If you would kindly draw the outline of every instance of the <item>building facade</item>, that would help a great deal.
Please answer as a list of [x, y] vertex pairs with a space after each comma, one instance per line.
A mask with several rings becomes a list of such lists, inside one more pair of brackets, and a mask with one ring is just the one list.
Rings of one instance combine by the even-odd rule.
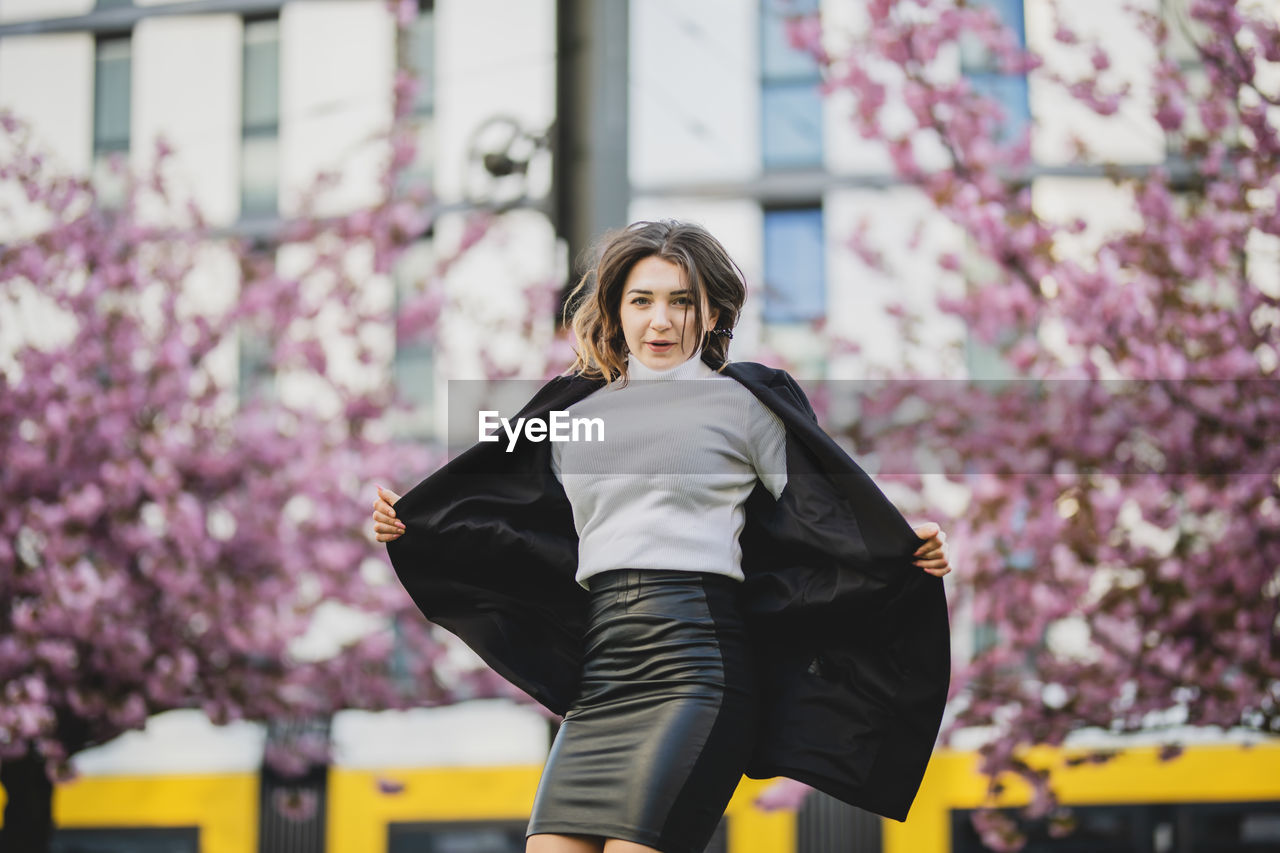
[[[965, 241], [917, 189], [895, 180], [887, 153], [855, 133], [844, 95], [821, 96], [815, 62], [787, 44], [785, 16], [820, 9], [830, 27], [857, 30], [863, 5], [855, 0], [606, 0], [625, 13], [625, 42], [606, 46], [626, 76], [626, 122], [600, 143], [624, 149], [627, 220], [673, 217], [697, 220], [722, 239], [747, 275], [750, 297], [734, 343], [735, 359], [786, 360], [801, 379], [854, 378], [906, 362], [938, 378], [1000, 374], [1003, 366], [951, 320], [932, 319], [930, 351], [906, 353], [882, 310], [897, 300], [926, 312], [937, 294], [963, 288], [961, 277], [940, 271], [930, 258], [944, 246], [964, 253]], [[341, 213], [377, 199], [397, 49], [392, 14], [377, 0], [0, 0], [0, 104], [29, 122], [58, 165], [94, 177], [108, 196], [117, 191], [113, 158], [145, 168], [160, 137], [174, 149], [169, 178], [216, 226], [262, 236], [297, 210], [319, 173], [335, 169], [339, 178], [320, 212]], [[94, 842], [94, 850], [429, 850], [495, 853], [521, 849], [523, 821], [547, 746], [546, 720], [531, 710], [484, 704], [408, 714], [343, 714], [333, 721], [335, 764], [313, 789], [272, 788], [261, 772], [261, 753], [271, 733], [257, 726], [214, 729], [190, 711], [163, 715], [148, 729], [81, 757], [82, 780], [58, 792], [63, 844]], [[570, 6], [553, 0], [422, 0], [410, 29], [407, 58], [423, 77], [413, 109], [420, 150], [409, 178], [429, 182], [440, 210], [434, 227], [388, 280], [369, 274], [391, 299], [415, 286], [462, 241], [470, 208], [512, 199], [519, 202], [445, 279], [456, 314], [445, 316], [436, 346], [386, 339], [387, 376], [422, 407], [412, 432], [440, 433], [446, 381], [483, 376], [485, 360], [528, 378], [544, 374], [555, 318], [540, 314], [531, 343], [512, 333], [537, 307], [514, 285], [567, 281], [571, 265], [548, 203], [557, 179], [546, 140], [565, 104], [557, 105], [557, 14]], [[1145, 110], [1099, 119], [1076, 106], [1042, 78], [1000, 75], [979, 51], [955, 56], [955, 68], [1002, 101], [1012, 133], [1033, 124], [1035, 205], [1060, 220], [1089, 212], [1089, 237], [1125, 220], [1123, 199], [1101, 172], [1073, 166], [1073, 137], [1083, 135], [1100, 160], [1137, 166], [1164, 163], [1168, 143]], [[899, 853], [975, 849], [954, 818], [982, 801], [970, 753], [954, 753], [935, 761], [912, 823], [887, 827], [819, 797], [798, 815], [762, 812], [751, 804], [763, 785], [744, 782], [715, 845], [726, 853], [830, 853], [851, 848]], [[1101, 808], [1098, 827], [1147, 827], [1149, 846], [1089, 849], [1201, 850], [1179, 826], [1186, 809], [1212, 806], [1266, 843], [1276, 840], [1274, 750], [1245, 756], [1208, 747], [1166, 788], [1150, 782], [1144, 757], [1069, 788], [1068, 800]], [[1153, 57], [1133, 48], [1144, 43], [1111, 0], [1078, 0], [1072, 10], [1112, 51], [1118, 77], [1147, 92]], [[986, 0], [1031, 48], [1056, 61], [1049, 0]], [[514, 137], [524, 141], [527, 169], [513, 182], [486, 173], [479, 156]], [[255, 342], [244, 341], [227, 377], [247, 390], [256, 378]], [[855, 231], [881, 250], [889, 273], [869, 269], [846, 244]], [[1232, 768], [1235, 786], [1213, 787], [1202, 767]], [[233, 269], [209, 271], [211, 285], [235, 287]], [[957, 654], [971, 648], [970, 627], [959, 621]], [[861, 350], [836, 354], [835, 339], [857, 341]]]

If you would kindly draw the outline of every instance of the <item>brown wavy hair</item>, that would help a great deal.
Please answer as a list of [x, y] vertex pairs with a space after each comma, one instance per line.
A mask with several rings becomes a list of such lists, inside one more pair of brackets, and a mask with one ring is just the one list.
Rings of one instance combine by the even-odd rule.
[[[719, 311], [717, 329], [734, 329], [746, 296], [745, 276], [720, 242], [700, 225], [674, 220], [642, 221], [605, 233], [588, 253], [595, 260], [565, 301], [564, 323], [571, 326], [576, 342], [576, 360], [569, 370], [589, 378], [604, 378], [606, 383], [626, 374], [628, 352], [620, 321], [621, 295], [627, 278], [637, 261], [656, 256], [679, 267], [693, 300], [695, 326], [701, 329], [704, 317]], [[727, 362], [728, 336], [706, 332], [700, 340], [702, 361], [718, 372]]]

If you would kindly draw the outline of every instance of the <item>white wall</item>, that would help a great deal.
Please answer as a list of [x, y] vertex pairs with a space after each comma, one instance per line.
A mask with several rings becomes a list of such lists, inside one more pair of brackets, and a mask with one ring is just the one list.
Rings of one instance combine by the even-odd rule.
[[[435, 190], [442, 204], [464, 202], [470, 189], [487, 197], [494, 187], [468, 158], [476, 133], [489, 119], [509, 117], [525, 132], [536, 134], [548, 129], [555, 116], [555, 8], [552, 0], [527, 0], [518, 4], [501, 0], [440, 0], [436, 5]], [[543, 370], [541, 342], [528, 349], [514, 333], [532, 313], [536, 313], [535, 332], [543, 342], [551, 335], [551, 314], [524, 298], [524, 286], [563, 276], [565, 263], [548, 219], [532, 211], [514, 211], [504, 216], [480, 244], [447, 272], [444, 284], [449, 300], [440, 325], [442, 347], [437, 362], [438, 376], [450, 379], [479, 378], [484, 375], [480, 354], [483, 350], [501, 366], [524, 376], [538, 376]], [[439, 259], [455, 254], [466, 228], [463, 214], [446, 214], [436, 222], [435, 253]], [[544, 197], [551, 189], [550, 157], [544, 152], [533, 159], [524, 189], [530, 198]], [[445, 382], [439, 382], [439, 396], [445, 395]]]
[[549, 749], [548, 718], [530, 706], [517, 706], [504, 700], [482, 700], [445, 707], [383, 712], [345, 711], [336, 715], [333, 722], [334, 766], [348, 768], [538, 764], [545, 760]]
[[394, 65], [394, 25], [383, 4], [364, 0], [330, 0], [326, 2], [288, 3], [281, 13], [280, 100], [280, 142], [281, 210], [287, 214], [299, 211], [300, 196], [311, 187], [318, 171], [339, 170], [338, 185], [325, 193], [319, 212], [333, 214], [376, 201], [380, 191], [377, 181], [385, 156], [385, 146], [379, 137], [389, 126], [392, 106], [390, 96]]
[[1141, 227], [1142, 220], [1136, 208], [1131, 188], [1117, 185], [1105, 178], [1073, 178], [1041, 177], [1032, 184], [1032, 205], [1037, 215], [1055, 225], [1066, 225], [1079, 217], [1086, 229], [1079, 235], [1059, 234], [1056, 247], [1060, 253], [1087, 268], [1095, 266], [1098, 247], [1104, 239], [1120, 231], [1131, 231]]
[[[1025, 0], [1027, 47], [1044, 57], [1044, 65], [1029, 76], [1029, 93], [1032, 115], [1037, 127], [1033, 135], [1033, 156], [1039, 164], [1056, 165], [1073, 162], [1071, 138], [1078, 135], [1101, 161], [1121, 163], [1155, 163], [1164, 159], [1164, 134], [1152, 116], [1152, 72], [1157, 57], [1152, 42], [1138, 27], [1136, 14], [1123, 10], [1128, 5], [1152, 14], [1159, 12], [1160, 0], [1136, 0], [1131, 4], [1122, 4], [1109, 0], [1075, 0], [1071, 3], [1052, 3], [1048, 0]], [[1063, 45], [1054, 39], [1054, 5], [1065, 24], [1080, 34], [1083, 43], [1099, 43], [1109, 56], [1113, 65], [1103, 76], [1107, 92], [1127, 82], [1133, 87], [1117, 113], [1108, 117], [1100, 116], [1046, 77], [1050, 71], [1073, 81], [1092, 71], [1087, 47]]]
[[78, 172], [88, 172], [92, 157], [93, 82], [94, 39], [86, 33], [32, 35], [0, 38], [0, 106], [9, 109], [33, 127], [36, 141], [53, 153], [56, 166]]
[[[1029, 100], [1035, 127], [1033, 134], [1033, 154], [1038, 164], [1061, 165], [1075, 161], [1071, 139], [1077, 135], [1095, 152], [1097, 160], [1124, 163], [1155, 163], [1164, 158], [1164, 137], [1152, 116], [1151, 89], [1155, 52], [1148, 37], [1138, 28], [1137, 17], [1112, 0], [1078, 0], [1069, 4], [1040, 0], [1024, 0], [1027, 45], [1046, 60], [1042, 68], [1029, 74]], [[835, 173], [880, 173], [892, 170], [882, 145], [860, 138], [848, 116], [855, 107], [854, 99], [842, 90], [827, 100], [824, 147], [827, 167]], [[1091, 70], [1087, 48], [1063, 45], [1053, 38], [1055, 5], [1064, 22], [1079, 33], [1087, 44], [1096, 40], [1109, 54], [1113, 65], [1103, 76], [1107, 91], [1127, 83], [1132, 87], [1120, 110], [1111, 117], [1100, 116], [1071, 97], [1061, 85], [1049, 79], [1050, 72], [1075, 80]], [[865, 14], [856, 3], [823, 0], [823, 15], [830, 35], [828, 47], [837, 53], [846, 46], [845, 35], [858, 35], [865, 27]], [[909, 119], [905, 106], [895, 104], [891, 85], [884, 115], [889, 123]], [[959, 73], [958, 55], [949, 50], [938, 57], [937, 70]], [[925, 163], [946, 163], [944, 152], [927, 144], [918, 153]], [[1139, 0], [1134, 5], [1144, 12], [1157, 12], [1159, 0]]]
[[[892, 162], [883, 143], [865, 139], [858, 133], [852, 117], [857, 101], [847, 89], [841, 88], [824, 98], [824, 138], [823, 143], [824, 163], [827, 169], [838, 174], [887, 174], [892, 172]], [[848, 49], [849, 40], [861, 36], [867, 27], [867, 18], [863, 4], [842, 2], [838, 0], [824, 0], [820, 6], [826, 33], [825, 48], [838, 56]]]
[[[320, 212], [339, 212], [375, 200], [386, 147], [380, 138], [390, 124], [394, 50], [392, 21], [383, 3], [372, 0], [296, 0], [285, 5], [281, 18], [281, 209], [291, 212], [319, 169], [340, 169], [340, 183]], [[170, 174], [180, 194], [194, 197], [214, 224], [234, 222], [238, 212], [242, 27], [237, 16], [205, 15], [144, 19], [136, 26], [133, 43], [133, 161], [149, 164], [156, 135], [164, 135], [176, 150]], [[446, 196], [460, 198], [468, 141], [477, 124], [493, 115], [513, 115], [531, 129], [544, 129], [554, 117], [554, 4], [549, 0], [440, 0], [436, 5], [438, 42], [436, 127], [440, 135], [435, 170]], [[546, 758], [547, 732], [544, 717], [529, 709], [494, 702], [389, 715], [341, 714], [334, 723], [340, 762], [350, 767], [415, 757], [429, 763], [534, 763]], [[0, 104], [28, 117], [62, 168], [85, 175], [92, 164], [93, 36], [84, 33], [0, 38]], [[150, 719], [146, 731], [131, 733], [77, 758], [77, 766], [87, 774], [254, 769], [260, 765], [263, 735], [259, 726], [212, 727], [200, 712], [173, 712]], [[499, 323], [520, 324], [533, 308], [510, 295], [524, 282], [553, 279], [564, 266], [549, 224], [542, 215], [525, 211], [507, 218], [482, 247], [450, 273], [446, 285], [460, 303]], [[211, 246], [187, 284], [203, 306], [233, 296], [236, 271], [223, 247]], [[488, 337], [482, 324], [445, 321], [446, 345], [457, 353], [439, 360], [464, 368], [442, 374], [460, 377]], [[0, 0], [0, 21], [91, 11], [92, 0]], [[372, 299], [390, 298], [387, 280], [370, 272], [367, 253], [353, 253], [350, 262]], [[53, 319], [1, 305], [0, 320], [9, 330], [16, 321], [49, 335]], [[456, 214], [439, 222], [437, 256], [450, 253], [462, 230]], [[223, 346], [215, 355], [219, 380], [233, 382], [237, 367], [234, 346]], [[551, 184], [545, 157], [530, 181], [530, 194], [543, 195]], [[509, 347], [494, 354], [500, 361], [524, 367], [529, 354]], [[280, 253], [285, 273], [307, 260], [291, 246]], [[333, 337], [328, 341], [339, 363], [346, 342]], [[280, 386], [286, 396], [307, 390], [293, 380]], [[338, 614], [330, 627], [360, 627]], [[335, 376], [356, 381], [341, 363]], [[538, 315], [549, 336], [549, 312]]]
[[[563, 254], [548, 219], [538, 212], [517, 210], [504, 215], [475, 247], [450, 268], [443, 281], [448, 300], [439, 328], [442, 346], [437, 362], [438, 375], [445, 380], [481, 379], [486, 377], [480, 353], [485, 352], [499, 367], [525, 379], [540, 376], [546, 366], [542, 359], [551, 334], [554, 305], [540, 306], [529, 300], [525, 287], [565, 276]], [[453, 257], [467, 227], [462, 214], [448, 214], [437, 222], [435, 236], [437, 258]], [[536, 339], [531, 347], [522, 343], [521, 326], [532, 317]]]
[[640, 188], [682, 181], [732, 181], [749, 179], [760, 172], [759, 83], [759, 29], [757, 4], [735, 0], [644, 0], [630, 3], [630, 180]]
[[0, 21], [8, 22], [23, 20], [80, 15], [92, 11], [95, 0], [0, 0]]
[[211, 725], [203, 712], [196, 710], [176, 710], [156, 715], [148, 719], [144, 730], [128, 732], [103, 745], [79, 753], [72, 758], [74, 769], [87, 776], [142, 774], [173, 774], [239, 772], [256, 772], [261, 765], [266, 731], [261, 724], [239, 721], [220, 727]]
[[[545, 760], [549, 746], [548, 718], [532, 706], [514, 704], [505, 700], [478, 700], [452, 706], [384, 712], [342, 711], [332, 719], [333, 766], [347, 768], [537, 764]], [[262, 764], [266, 733], [263, 724], [241, 721], [214, 727], [199, 710], [175, 710], [149, 717], [144, 730], [127, 732], [103, 745], [78, 753], [72, 760], [77, 771], [87, 776], [257, 772]]]
[[231, 224], [238, 214], [239, 196], [240, 99], [242, 24], [237, 16], [179, 16], [144, 19], [134, 28], [132, 80], [133, 92], [131, 159], [135, 167], [148, 168], [154, 160], [156, 138], [163, 137], [175, 151], [169, 175], [176, 199], [194, 199], [211, 224]]
[[[436, 124], [437, 130], [436, 189], [443, 202], [456, 202], [465, 196], [469, 141], [484, 121], [496, 116], [511, 116], [527, 131], [538, 133], [548, 128], [555, 115], [555, 8], [552, 0], [440, 0], [435, 6], [437, 41], [437, 73]], [[528, 186], [531, 197], [542, 197], [550, 188], [549, 164], [544, 157], [531, 173]]]
[[[860, 344], [861, 352], [832, 364], [832, 378], [861, 378], [874, 368], [901, 368], [907, 364], [907, 355], [924, 376], [955, 377], [963, 375], [963, 360], [949, 349], [964, 342], [964, 326], [953, 318], [939, 314], [935, 306], [937, 294], [944, 291], [956, 295], [963, 286], [957, 277], [941, 270], [934, 260], [941, 251], [963, 251], [962, 237], [917, 188], [904, 186], [881, 189], [846, 189], [829, 191], [823, 200], [827, 240], [828, 322], [831, 332]], [[884, 310], [897, 301], [922, 319], [920, 330], [926, 346], [908, 348]], [[887, 271], [878, 271], [868, 266], [846, 244], [865, 219], [867, 226], [864, 241], [882, 256]], [[921, 229], [915, 246], [911, 242], [918, 225]]]

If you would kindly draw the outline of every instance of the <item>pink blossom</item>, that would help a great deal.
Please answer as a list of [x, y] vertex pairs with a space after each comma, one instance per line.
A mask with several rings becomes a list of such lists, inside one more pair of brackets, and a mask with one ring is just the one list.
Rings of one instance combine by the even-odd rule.
[[[5, 634], [0, 640], [0, 759], [35, 750], [55, 778], [69, 773], [68, 756], [145, 724], [150, 714], [173, 708], [201, 708], [215, 722], [331, 714], [341, 708], [437, 704], [463, 696], [514, 695], [480, 671], [437, 676], [439, 639], [430, 633], [407, 595], [365, 583], [358, 566], [386, 551], [370, 540], [364, 482], [428, 472], [444, 458], [441, 449], [374, 435], [362, 426], [404, 408], [396, 387], [354, 391], [326, 372], [327, 329], [314, 321], [323, 305], [340, 305], [344, 334], [394, 323], [386, 308], [367, 299], [352, 255], [375, 245], [375, 264], [392, 264], [430, 225], [431, 207], [392, 176], [381, 181], [385, 198], [339, 218], [305, 215], [282, 226], [283, 240], [307, 244], [312, 261], [290, 279], [276, 273], [275, 251], [229, 244], [241, 274], [239, 297], [228, 309], [192, 316], [180, 299], [195, 260], [213, 240], [225, 244], [191, 202], [171, 200], [162, 165], [171, 151], [162, 143], [155, 167], [127, 177], [123, 205], [106, 213], [88, 181], [59, 174], [18, 119], [0, 110], [8, 144], [0, 163], [0, 181], [46, 214], [45, 231], [7, 243], [0, 257], [0, 302], [31, 281], [72, 319], [71, 339], [15, 347], [14, 370], [0, 365], [0, 475], [8, 500], [0, 511], [0, 580], [7, 588]], [[336, 415], [291, 409], [268, 395], [235, 400], [235, 391], [212, 381], [207, 360], [215, 348], [235, 349], [259, 341], [264, 374], [305, 365], [339, 402]], [[300, 662], [288, 652], [326, 599], [398, 623], [413, 649], [410, 679], [391, 672], [390, 632], [378, 632], [322, 661]], [[440, 311], [439, 287], [404, 300], [403, 313], [432, 318], [415, 330], [429, 343]], [[485, 236], [493, 218], [469, 218], [461, 247], [440, 257], [437, 278]], [[317, 734], [289, 747], [306, 763], [325, 759], [328, 737]], [[314, 210], [335, 182], [319, 175], [303, 206]], [[418, 4], [407, 0], [388, 7], [402, 27], [416, 18]], [[400, 111], [387, 140], [412, 137]], [[296, 497], [313, 508], [305, 517], [281, 512]], [[386, 168], [392, 174], [407, 164], [390, 158]], [[143, 301], [159, 322], [143, 320]]]
[[[966, 84], [933, 80], [919, 65], [963, 36], [984, 45], [1004, 70], [1039, 67], [1043, 77], [1101, 118], [1144, 107], [1108, 75], [1117, 59], [1106, 46], [1054, 20], [1055, 49], [1072, 53], [1084, 76], [1063, 78], [1034, 56], [1019, 56], [993, 15], [964, 10], [949, 0], [920, 0], [928, 15], [907, 15], [885, 0], [867, 4], [867, 29], [832, 60], [831, 90], [849, 92], [858, 106], [850, 119], [862, 137], [883, 143], [898, 178], [917, 184], [964, 237], [966, 252], [944, 251], [937, 256], [939, 274], [969, 273], [963, 296], [942, 296], [929, 306], [891, 305], [905, 329], [921, 312], [938, 311], [956, 318], [1023, 378], [1047, 381], [1044, 398], [973, 393], [947, 400], [891, 384], [880, 400], [867, 402], [853, 438], [881, 458], [911, 459], [923, 448], [943, 449], [967, 468], [943, 471], [970, 491], [969, 505], [943, 526], [969, 543], [967, 569], [955, 584], [956, 595], [995, 636], [995, 643], [962, 669], [956, 727], [981, 724], [996, 734], [982, 761], [994, 789], [1002, 773], [1015, 773], [1033, 784], [1033, 812], [1049, 816], [1054, 832], [1066, 832], [1072, 821], [1055, 810], [1051, 780], [1018, 760], [1023, 748], [1034, 743], [1060, 743], [1079, 730], [1135, 731], [1171, 708], [1182, 708], [1194, 725], [1265, 726], [1280, 668], [1266, 637], [1280, 611], [1273, 580], [1280, 553], [1280, 513], [1260, 511], [1269, 497], [1266, 473], [1280, 469], [1279, 445], [1262, 425], [1275, 422], [1266, 380], [1229, 388], [1227, 378], [1265, 379], [1257, 353], [1273, 349], [1274, 325], [1258, 319], [1259, 287], [1242, 247], [1251, 232], [1280, 233], [1275, 206], [1244, 203], [1250, 188], [1280, 183], [1280, 134], [1249, 90], [1259, 85], [1257, 55], [1279, 52], [1275, 20], [1227, 0], [1196, 0], [1189, 11], [1206, 34], [1198, 43], [1210, 85], [1206, 93], [1193, 86], [1159, 40], [1167, 37], [1148, 15], [1137, 20], [1157, 56], [1151, 117], [1165, 131], [1182, 132], [1189, 113], [1204, 126], [1199, 138], [1170, 137], [1169, 145], [1196, 178], [1191, 189], [1160, 165], [1115, 180], [1133, 195], [1136, 224], [1089, 228], [1093, 214], [1046, 222], [1016, 177], [1030, 160], [1029, 137], [998, 143], [993, 106], [971, 97]], [[974, 822], [986, 844], [1015, 850], [1025, 841], [1015, 821], [988, 808]], [[1125, 518], [1134, 512], [1180, 544], [1172, 555], [1132, 541]], [[1057, 619], [1081, 625], [1083, 649], [1062, 657], [1042, 640]], [[914, 145], [925, 137], [943, 141], [950, 162], [924, 175]], [[882, 414], [913, 394], [928, 399], [931, 416], [910, 423]], [[1048, 320], [1062, 329], [1080, 361], [1049, 352], [1037, 331]], [[1068, 702], [1045, 704], [1039, 684], [1073, 684]], [[1107, 389], [1096, 379], [1104, 370], [1135, 380], [1127, 389]], [[1069, 396], [1054, 390], [1054, 378], [1078, 382], [1091, 393]], [[1094, 244], [1084, 255], [1067, 251], [1086, 230]], [[963, 429], [947, 411], [978, 417], [979, 428]], [[1081, 163], [1097, 157], [1081, 143]], [[1216, 474], [1219, 468], [1258, 476]]]

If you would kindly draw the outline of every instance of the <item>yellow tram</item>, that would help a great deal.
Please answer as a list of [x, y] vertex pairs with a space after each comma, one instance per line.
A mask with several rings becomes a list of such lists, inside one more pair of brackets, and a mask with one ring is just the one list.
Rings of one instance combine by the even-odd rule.
[[[523, 829], [541, 768], [537, 762], [480, 766], [430, 766], [386, 761], [386, 753], [372, 766], [342, 766], [341, 761], [320, 769], [302, 786], [274, 779], [257, 765], [206, 772], [181, 772], [175, 764], [156, 772], [111, 773], [96, 771], [57, 788], [54, 801], [55, 851], [101, 853], [508, 853], [523, 850]], [[1195, 744], [1173, 761], [1160, 762], [1156, 746], [1129, 747], [1108, 763], [1067, 766], [1065, 752], [1044, 749], [1034, 751], [1030, 759], [1038, 766], [1053, 766], [1062, 801], [1076, 810], [1077, 833], [1057, 840], [1031, 826], [1031, 853], [1130, 853], [1262, 853], [1280, 850], [1280, 740], [1246, 746], [1222, 742]], [[907, 823], [883, 821], [824, 797], [812, 796], [799, 813], [761, 811], [753, 801], [770, 783], [744, 779], [709, 850], [719, 853], [978, 853], [982, 850], [968, 822], [968, 811], [982, 804], [985, 788], [974, 752], [941, 750], [935, 755]], [[1027, 789], [1011, 783], [999, 804], [1011, 807], [1026, 801]]]

